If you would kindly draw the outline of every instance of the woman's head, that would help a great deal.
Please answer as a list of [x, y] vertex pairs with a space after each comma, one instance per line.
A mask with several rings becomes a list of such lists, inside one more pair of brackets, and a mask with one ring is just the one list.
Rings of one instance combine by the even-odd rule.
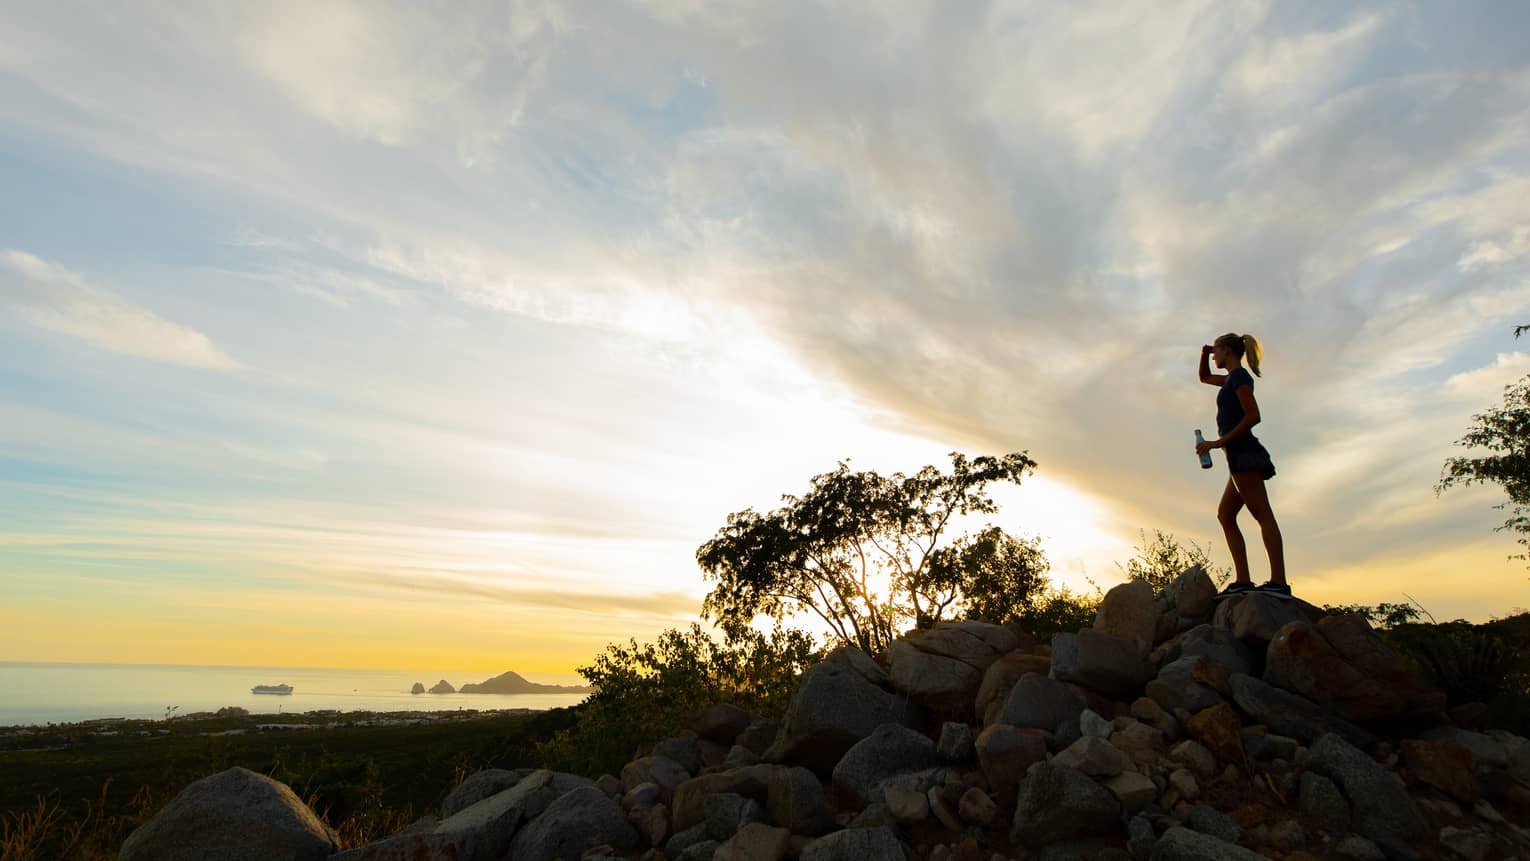
[[1261, 375], [1260, 366], [1262, 355], [1262, 349], [1258, 340], [1250, 334], [1239, 335], [1235, 333], [1228, 333], [1217, 337], [1212, 346], [1217, 350], [1226, 352], [1233, 360], [1247, 359], [1250, 370], [1257, 376]]

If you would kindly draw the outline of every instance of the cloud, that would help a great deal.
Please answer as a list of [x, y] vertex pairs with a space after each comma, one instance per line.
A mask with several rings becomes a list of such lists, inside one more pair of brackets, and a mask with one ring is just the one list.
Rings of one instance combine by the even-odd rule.
[[[522, 449], [579, 447], [639, 463], [650, 445], [679, 460], [748, 431], [737, 404], [797, 404], [791, 419], [810, 427], [836, 398], [878, 422], [972, 449], [1030, 449], [1046, 474], [1108, 500], [1118, 517], [1208, 524], [1215, 493], [1187, 455], [1188, 429], [1210, 424], [1212, 391], [1193, 380], [1198, 345], [1228, 329], [1258, 333], [1270, 349], [1260, 395], [1291, 536], [1309, 536], [1312, 557], [1362, 554], [1386, 538], [1348, 541], [1345, 528], [1412, 537], [1429, 506], [1413, 504], [1494, 375], [1514, 367], [1479, 367], [1529, 307], [1530, 74], [1518, 45], [1524, 14], [1505, 9], [1470, 19], [1449, 9], [1364, 2], [1338, 16], [1269, 2], [1167, 2], [1140, 16], [1117, 3], [910, 5], [839, 15], [809, 5], [679, 3], [460, 5], [452, 17], [380, 4], [281, 5], [229, 12], [196, 6], [113, 17], [30, 6], [0, 36], [0, 116], [26, 132], [205, 194], [208, 187], [280, 212], [286, 225], [242, 216], [234, 241], [251, 275], [324, 302], [264, 324], [285, 331], [322, 312], [337, 351], [299, 355], [267, 388], [363, 411], [345, 430], [364, 442], [238, 441], [249, 453], [296, 465], [322, 450], [326, 472], [359, 449], [393, 476], [411, 469], [386, 457], [390, 448], [458, 450], [475, 463], [522, 464]], [[126, 324], [127, 312], [80, 311], [52, 328], [97, 340], [112, 330], [196, 354], [176, 332]], [[685, 405], [639, 440], [613, 420], [661, 402]], [[34, 296], [80, 296], [89, 287], [51, 270], [24, 282]], [[309, 434], [336, 420], [311, 410], [288, 421]], [[564, 406], [591, 389], [623, 410]], [[533, 465], [542, 493], [565, 463]], [[1412, 518], [1388, 532], [1383, 511], [1395, 503]], [[865, 445], [865, 437], [823, 435], [819, 445]], [[462, 319], [460, 330], [428, 326], [438, 314]], [[386, 400], [409, 421], [375, 420]], [[565, 382], [541, 388], [523, 383], [538, 372]], [[803, 398], [760, 396], [767, 383]]]
[[81, 276], [57, 264], [45, 261], [26, 252], [12, 249], [0, 252], [0, 264], [10, 271], [4, 278], [5, 296], [20, 318], [37, 328], [81, 339], [100, 349], [183, 366], [214, 370], [234, 370], [241, 366], [201, 332], [163, 319], [112, 294], [87, 284]]

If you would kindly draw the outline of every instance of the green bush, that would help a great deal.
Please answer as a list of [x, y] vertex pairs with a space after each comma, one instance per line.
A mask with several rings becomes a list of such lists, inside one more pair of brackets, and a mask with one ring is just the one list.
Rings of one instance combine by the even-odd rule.
[[716, 641], [695, 622], [688, 630], [668, 629], [652, 644], [610, 645], [590, 666], [578, 668], [581, 675], [598, 689], [580, 708], [575, 724], [542, 744], [538, 750], [546, 767], [594, 777], [604, 773], [617, 774], [642, 746], [680, 733], [688, 716], [713, 703], [729, 703], [766, 719], [779, 719], [784, 713], [801, 672], [824, 657], [807, 633], [777, 628], [768, 635], [749, 628], [724, 641]]
[[1071, 633], [1093, 625], [1102, 596], [1096, 586], [1095, 593], [1073, 592], [1066, 587], [1048, 588], [1040, 594], [1017, 616], [1017, 620], [1042, 643], [1049, 643], [1057, 633]]
[[1482, 702], [1488, 705], [1491, 725], [1520, 734], [1530, 733], [1530, 613], [1522, 612], [1516, 615], [1479, 624], [1458, 620], [1440, 624], [1408, 623], [1396, 624], [1380, 632], [1388, 644], [1417, 665], [1431, 682], [1443, 690], [1451, 704]]

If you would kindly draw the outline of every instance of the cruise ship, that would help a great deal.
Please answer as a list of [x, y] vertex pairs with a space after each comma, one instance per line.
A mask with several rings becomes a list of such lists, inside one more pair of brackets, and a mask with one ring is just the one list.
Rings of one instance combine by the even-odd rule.
[[288, 684], [279, 684], [277, 685], [260, 685], [254, 686], [251, 690], [252, 694], [261, 694], [290, 695], [294, 688]]

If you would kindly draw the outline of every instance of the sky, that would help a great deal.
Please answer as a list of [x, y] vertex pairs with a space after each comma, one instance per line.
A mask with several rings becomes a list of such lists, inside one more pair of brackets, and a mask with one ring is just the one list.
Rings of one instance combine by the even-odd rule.
[[[1214, 390], [1195, 380], [1200, 346], [1226, 331], [1254, 333], [1265, 345], [1258, 429], [1280, 472], [1269, 486], [1295, 591], [1318, 604], [1415, 600], [1437, 618], [1485, 619], [1530, 606], [1530, 584], [1493, 486], [1433, 491], [1454, 442], [1530, 368], [1530, 344], [1512, 336], [1530, 312], [1530, 6], [1516, 3], [1083, 2], [1063, 3], [343, 2], [74, 4], [0, 3], [0, 660], [485, 669], [567, 679], [606, 645], [689, 623], [708, 589], [693, 555], [737, 510], [768, 510], [841, 462], [890, 474], [969, 455], [1026, 451], [1040, 466], [1020, 487], [1000, 491], [996, 526], [1041, 540], [1059, 584], [1114, 586], [1142, 530], [1164, 529], [1229, 561], [1214, 514], [1226, 469], [1199, 470], [1191, 430], [1215, 428]], [[1244, 516], [1255, 581], [1268, 576], [1255, 525]]]

